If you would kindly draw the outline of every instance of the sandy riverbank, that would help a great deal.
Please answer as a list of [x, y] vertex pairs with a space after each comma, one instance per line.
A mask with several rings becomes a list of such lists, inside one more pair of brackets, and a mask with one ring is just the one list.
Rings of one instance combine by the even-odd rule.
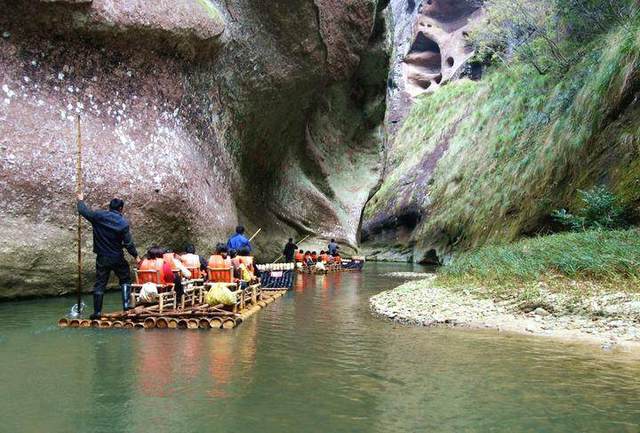
[[373, 296], [370, 300], [370, 307], [374, 313], [401, 323], [425, 326], [454, 326], [510, 332], [597, 344], [605, 350], [619, 349], [640, 352], [640, 295], [625, 293], [610, 293], [594, 295], [579, 299], [540, 290], [540, 298], [535, 303], [545, 307], [526, 308], [520, 299], [494, 299], [486, 296], [481, 289], [468, 289], [462, 290], [437, 287], [434, 275], [424, 279], [408, 282], [396, 288]]

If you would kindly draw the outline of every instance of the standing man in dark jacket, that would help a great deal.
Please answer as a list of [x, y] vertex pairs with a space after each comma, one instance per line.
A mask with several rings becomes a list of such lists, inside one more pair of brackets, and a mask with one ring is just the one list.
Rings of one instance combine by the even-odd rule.
[[283, 252], [284, 257], [285, 255], [285, 262], [288, 263], [293, 263], [294, 261], [294, 256], [297, 249], [297, 245], [293, 242], [293, 238], [288, 238], [288, 242], [285, 246]]
[[94, 211], [88, 208], [83, 199], [83, 194], [78, 194], [77, 211], [92, 224], [93, 232], [93, 251], [96, 255], [96, 280], [93, 292], [94, 313], [90, 316], [92, 320], [100, 318], [101, 314], [104, 293], [111, 271], [115, 273], [118, 278], [122, 293], [123, 310], [130, 309], [131, 279], [129, 265], [125, 259], [123, 249], [124, 247], [139, 263], [139, 258], [129, 228], [129, 223], [122, 215], [124, 204], [123, 200], [115, 198], [111, 200], [108, 211]]

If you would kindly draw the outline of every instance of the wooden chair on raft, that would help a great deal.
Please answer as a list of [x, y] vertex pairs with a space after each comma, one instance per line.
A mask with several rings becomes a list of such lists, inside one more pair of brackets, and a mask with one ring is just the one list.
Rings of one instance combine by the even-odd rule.
[[132, 291], [131, 296], [132, 306], [138, 305], [140, 301], [140, 294], [142, 287], [145, 283], [152, 283], [156, 285], [158, 290], [158, 298], [159, 312], [162, 313], [167, 308], [177, 308], [177, 295], [174, 289], [174, 284], [168, 284], [162, 282], [161, 274], [159, 270], [135, 270], [135, 284], [132, 285]]

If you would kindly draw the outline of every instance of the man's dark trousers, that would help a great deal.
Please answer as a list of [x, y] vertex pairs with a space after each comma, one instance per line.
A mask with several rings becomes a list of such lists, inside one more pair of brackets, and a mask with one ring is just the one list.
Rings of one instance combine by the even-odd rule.
[[111, 271], [115, 273], [119, 281], [120, 287], [124, 284], [131, 284], [130, 268], [124, 256], [114, 257], [98, 255], [96, 258], [96, 279], [94, 287], [94, 295], [103, 295], [106, 288]]

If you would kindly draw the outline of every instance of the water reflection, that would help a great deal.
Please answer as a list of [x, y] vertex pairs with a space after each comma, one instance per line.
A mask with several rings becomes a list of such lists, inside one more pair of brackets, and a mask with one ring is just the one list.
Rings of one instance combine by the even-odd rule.
[[[456, 432], [638, 432], [640, 423], [640, 365], [584, 346], [572, 346], [536, 339], [490, 333], [404, 327], [371, 318], [367, 304], [368, 296], [398, 283], [382, 275], [398, 267], [368, 264], [365, 272], [323, 275], [300, 275], [293, 291], [232, 331], [203, 331], [59, 330], [52, 325], [61, 311], [68, 309], [68, 300], [52, 300], [0, 305], [0, 327], [0, 384], [2, 431], [90, 432], [255, 431], [268, 432], [393, 432], [397, 431]], [[106, 300], [115, 306], [118, 301], [115, 295]]]

